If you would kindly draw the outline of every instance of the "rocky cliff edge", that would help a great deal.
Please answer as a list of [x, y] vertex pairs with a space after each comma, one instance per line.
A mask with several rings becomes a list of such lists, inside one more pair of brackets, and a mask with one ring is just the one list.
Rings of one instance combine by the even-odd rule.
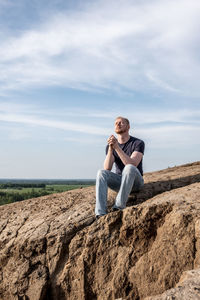
[[[59, 300], [68, 299], [73, 300], [144, 299], [149, 300], [200, 299], [200, 162], [194, 163], [146, 174], [144, 175], [145, 183], [143, 190], [129, 197], [128, 207], [122, 212], [111, 212], [94, 222], [95, 191], [93, 187], [75, 190], [1, 206], [0, 211], [0, 299], [7, 300]], [[114, 199], [115, 193], [109, 191], [109, 211]]]

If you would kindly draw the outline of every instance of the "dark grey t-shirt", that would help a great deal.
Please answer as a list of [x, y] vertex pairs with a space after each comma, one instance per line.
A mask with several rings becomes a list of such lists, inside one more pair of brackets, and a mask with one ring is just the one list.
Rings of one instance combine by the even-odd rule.
[[[137, 138], [130, 136], [130, 138], [127, 142], [123, 144], [119, 144], [120, 148], [129, 156], [131, 156], [134, 151], [140, 152], [144, 154], [145, 144], [143, 141]], [[115, 160], [116, 173], [120, 175], [121, 175], [124, 167], [125, 166], [121, 160], [115, 150], [113, 153]], [[141, 161], [137, 167], [141, 174], [142, 176], [143, 174], [142, 159]], [[107, 144], [106, 150], [106, 154], [107, 154], [109, 146]]]

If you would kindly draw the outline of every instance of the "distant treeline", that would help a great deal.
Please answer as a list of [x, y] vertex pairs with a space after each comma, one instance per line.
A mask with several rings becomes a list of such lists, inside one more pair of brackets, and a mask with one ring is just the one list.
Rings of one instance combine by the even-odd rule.
[[38, 185], [38, 187], [43, 184], [46, 185], [56, 185], [54, 184], [61, 185], [91, 185], [95, 184], [95, 180], [93, 179], [72, 179], [68, 180], [62, 179], [63, 180], [53, 179], [13, 179], [0, 179], [0, 185], [3, 184], [16, 184], [21, 186], [26, 185], [26, 187], [28, 187], [27, 184], [29, 184], [29, 187], [32, 187], [33, 183], [35, 188], [36, 186], [34, 185]]
[[34, 184], [36, 183], [1, 183], [0, 185], [0, 189], [5, 189], [10, 188], [8, 189], [17, 188], [45, 188], [46, 186], [46, 184], [42, 183]]

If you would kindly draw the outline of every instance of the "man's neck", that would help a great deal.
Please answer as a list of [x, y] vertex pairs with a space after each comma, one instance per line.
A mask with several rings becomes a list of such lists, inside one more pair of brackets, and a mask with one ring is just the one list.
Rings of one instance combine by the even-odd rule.
[[117, 135], [117, 139], [120, 144], [123, 144], [127, 142], [130, 138], [130, 137], [129, 133], [122, 133], [124, 134], [119, 134]]

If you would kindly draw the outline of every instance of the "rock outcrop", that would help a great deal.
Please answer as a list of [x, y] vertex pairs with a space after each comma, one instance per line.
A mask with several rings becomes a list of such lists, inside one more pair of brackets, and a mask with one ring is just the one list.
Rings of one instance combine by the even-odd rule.
[[[142, 191], [129, 197], [128, 207], [124, 210], [110, 213], [96, 221], [94, 217], [95, 191], [93, 187], [66, 192], [6, 205], [0, 207], [0, 299], [7, 300], [42, 300], [83, 299], [87, 300], [128, 299], [168, 300], [177, 299], [200, 299], [200, 162], [194, 163], [145, 174], [145, 185]], [[109, 191], [109, 210], [115, 196], [115, 192]]]

